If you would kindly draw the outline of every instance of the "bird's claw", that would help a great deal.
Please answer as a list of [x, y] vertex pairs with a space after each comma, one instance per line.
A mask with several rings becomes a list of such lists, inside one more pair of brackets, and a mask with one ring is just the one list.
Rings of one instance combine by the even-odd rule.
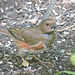
[[34, 74], [37, 70], [36, 69], [32, 70], [31, 67], [26, 68], [24, 69], [25, 73], [30, 73], [30, 74], [34, 75]]

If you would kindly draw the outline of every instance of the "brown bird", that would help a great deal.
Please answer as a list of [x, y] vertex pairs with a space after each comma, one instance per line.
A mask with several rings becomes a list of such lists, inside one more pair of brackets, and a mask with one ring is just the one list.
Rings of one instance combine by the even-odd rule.
[[1, 27], [0, 28], [0, 32], [5, 34], [6, 35], [7, 35], [12, 38], [16, 45], [18, 49], [18, 54], [21, 58], [22, 56], [22, 59], [29, 70], [31, 73], [32, 69], [31, 71], [30, 69], [26, 63], [23, 58], [27, 53], [31, 54], [34, 53], [38, 53], [43, 51], [48, 50], [54, 41], [55, 39], [55, 34], [56, 36], [55, 32], [56, 24], [54, 20], [52, 19], [46, 19], [44, 20], [38, 25], [34, 27], [29, 27], [25, 29], [15, 28], [6, 28], [8, 29]]

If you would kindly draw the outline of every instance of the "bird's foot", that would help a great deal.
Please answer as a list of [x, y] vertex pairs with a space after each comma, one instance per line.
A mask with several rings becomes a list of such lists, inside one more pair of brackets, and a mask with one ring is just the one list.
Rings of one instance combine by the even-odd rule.
[[52, 63], [48, 62], [44, 62], [42, 61], [34, 55], [32, 56], [41, 64], [45, 66], [47, 65], [51, 65], [54, 66]]
[[34, 74], [37, 70], [36, 69], [32, 70], [31, 67], [28, 67], [23, 70], [27, 73], [31, 73], [30, 74], [34, 75]]
[[33, 75], [34, 75], [34, 72], [38, 71], [36, 69], [32, 70], [30, 66], [29, 68], [28, 65], [24, 59], [23, 57], [22, 59], [27, 68], [25, 68], [25, 72], [27, 72], [28, 74], [28, 72]]

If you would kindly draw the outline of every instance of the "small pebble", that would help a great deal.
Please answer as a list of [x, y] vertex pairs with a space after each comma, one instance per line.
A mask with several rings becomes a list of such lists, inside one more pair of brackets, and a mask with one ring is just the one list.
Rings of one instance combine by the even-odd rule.
[[65, 36], [69, 34], [70, 33], [65, 31], [63, 32]]
[[7, 62], [8, 64], [12, 65], [12, 62]]
[[52, 69], [50, 69], [47, 71], [51, 73], [49, 74], [52, 74]]
[[37, 19], [31, 19], [31, 23], [34, 24], [37, 22]]
[[11, 45], [11, 43], [12, 42], [8, 41], [8, 44]]
[[5, 11], [1, 8], [2, 9], [0, 9], [2, 13]]
[[65, 50], [60, 50], [62, 54], [63, 52], [64, 54]]
[[3, 47], [4, 46], [1, 42], [0, 45], [0, 47]]
[[56, 42], [60, 44], [62, 42], [63, 41], [58, 41]]
[[38, 69], [40, 69], [38, 70], [42, 69], [42, 67], [41, 65]]
[[33, 3], [31, 2], [26, 2], [26, 4], [30, 4], [29, 5]]
[[59, 65], [59, 68], [62, 69], [62, 67], [63, 66]]
[[4, 63], [2, 62], [4, 61], [0, 61], [0, 64]]
[[63, 39], [60, 40], [64, 42], [66, 41], [63, 37]]
[[10, 64], [10, 67], [13, 68], [14, 66]]
[[58, 57], [55, 56], [55, 58], [58, 62]]

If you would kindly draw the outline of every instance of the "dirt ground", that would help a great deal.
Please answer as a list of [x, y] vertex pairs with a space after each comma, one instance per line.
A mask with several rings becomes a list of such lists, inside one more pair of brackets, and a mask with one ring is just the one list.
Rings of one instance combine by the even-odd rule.
[[[55, 19], [56, 20], [57, 28], [56, 34], [56, 38], [54, 42], [48, 51], [45, 51], [41, 53], [35, 55], [43, 61], [50, 62], [55, 66], [50, 65], [44, 66], [40, 64], [36, 61], [33, 59], [32, 58], [30, 54], [30, 58], [28, 60], [32, 69], [37, 69], [38, 71], [33, 75], [54, 75], [54, 73], [58, 73], [57, 72], [66, 70], [75, 72], [75, 68], [71, 63], [69, 59], [69, 57], [71, 53], [72, 50], [75, 50], [75, 27], [71, 28], [60, 33], [59, 30], [63, 29], [64, 28], [68, 27], [74, 24], [75, 24], [75, 1], [73, 0], [57, 0], [56, 4], [53, 9], [50, 17]], [[15, 28], [13, 27], [20, 28], [25, 28], [29, 26], [33, 26], [35, 25], [31, 23], [32, 19], [33, 19], [37, 20], [36, 24], [38, 24], [42, 18], [46, 10], [49, 3], [49, 0], [39, 0], [39, 2], [37, 3], [35, 3], [34, 0], [4, 0], [0, 0], [0, 26], [4, 26], [8, 28], [10, 27]], [[3, 34], [0, 34], [0, 75], [31, 75], [28, 72], [27, 74], [24, 72], [25, 66], [24, 68], [21, 64], [22, 62], [21, 58], [16, 56], [15, 54], [17, 53], [17, 49], [12, 39], [7, 36]], [[12, 51], [14, 51], [14, 55], [11, 54]], [[68, 74], [59, 74], [62, 75], [70, 75]], [[38, 0], [35, 0], [36, 2]]]

